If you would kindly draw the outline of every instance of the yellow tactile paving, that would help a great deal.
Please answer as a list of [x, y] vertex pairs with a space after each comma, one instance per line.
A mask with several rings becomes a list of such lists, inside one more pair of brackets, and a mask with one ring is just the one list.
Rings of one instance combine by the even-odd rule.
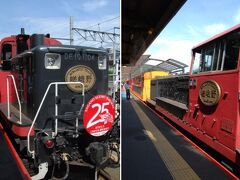
[[151, 121], [148, 117], [134, 100], [130, 101], [140, 120], [145, 129], [146, 132], [152, 132], [147, 134], [151, 134], [154, 138], [154, 142], [152, 138], [149, 138], [152, 142], [157, 150], [161, 158], [165, 164], [173, 178], [173, 179], [182, 180], [180, 179], [187, 180], [196, 180], [200, 179], [200, 178], [189, 165], [168, 141], [164, 136]]

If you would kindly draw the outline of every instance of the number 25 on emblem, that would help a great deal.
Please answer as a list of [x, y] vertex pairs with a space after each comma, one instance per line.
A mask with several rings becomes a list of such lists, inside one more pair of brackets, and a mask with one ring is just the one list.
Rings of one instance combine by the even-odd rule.
[[109, 97], [105, 95], [97, 95], [92, 98], [88, 103], [84, 111], [83, 117], [84, 127], [86, 128], [87, 132], [93, 136], [101, 136], [108, 132], [111, 128], [114, 121], [115, 113], [114, 105]]

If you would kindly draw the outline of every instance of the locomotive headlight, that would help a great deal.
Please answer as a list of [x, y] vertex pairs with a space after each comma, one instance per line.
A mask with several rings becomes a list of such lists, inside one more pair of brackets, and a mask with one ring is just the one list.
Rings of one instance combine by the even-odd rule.
[[107, 67], [107, 60], [106, 56], [99, 56], [98, 59], [98, 68], [101, 70], [105, 70]]
[[45, 56], [45, 61], [44, 59], [45, 63], [45, 68], [48, 69], [60, 69], [61, 67], [61, 55], [56, 53], [46, 53]]

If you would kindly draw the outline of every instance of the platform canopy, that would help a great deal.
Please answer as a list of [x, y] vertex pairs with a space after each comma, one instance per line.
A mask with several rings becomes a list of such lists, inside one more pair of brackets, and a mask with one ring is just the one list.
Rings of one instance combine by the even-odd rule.
[[163, 71], [168, 72], [171, 74], [181, 74], [185, 73], [185, 68], [189, 66], [177, 60], [171, 59], [164, 60], [156, 59], [151, 58], [150, 55], [142, 55], [137, 61], [135, 65], [136, 66], [123, 66], [122, 69], [122, 80], [124, 81], [131, 78], [141, 75], [142, 75], [146, 72], [153, 71]]
[[136, 62], [159, 34], [164, 28], [167, 24], [178, 11], [187, 0], [122, 0], [122, 44], [122, 65], [135, 65]]

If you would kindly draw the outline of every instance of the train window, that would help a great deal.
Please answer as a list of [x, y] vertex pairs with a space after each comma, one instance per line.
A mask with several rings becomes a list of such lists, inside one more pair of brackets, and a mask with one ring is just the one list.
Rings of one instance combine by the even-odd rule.
[[196, 74], [202, 72], [216, 71], [220, 71], [233, 70], [237, 68], [239, 54], [240, 42], [240, 32], [235, 32], [226, 36], [220, 40], [218, 40], [214, 42], [209, 45], [203, 46], [202, 48], [196, 49], [193, 53], [194, 57], [194, 61], [192, 71], [193, 74]]
[[12, 58], [12, 45], [10, 44], [3, 44], [2, 49], [2, 60], [8, 60]]
[[214, 57], [214, 53], [215, 51], [214, 46], [211, 46], [207, 48], [202, 52], [202, 61], [200, 62], [204, 63], [202, 65], [203, 68], [201, 69], [204, 71], [211, 71], [212, 69], [212, 65], [215, 63], [213, 62], [215, 58]]
[[224, 63], [223, 70], [229, 70], [236, 69], [238, 60], [239, 48], [240, 47], [236, 47], [233, 45], [235, 45], [233, 41], [228, 41], [226, 47], [225, 58]]
[[200, 65], [201, 53], [195, 52], [195, 57], [194, 55], [195, 59], [194, 57], [193, 71], [192, 69], [193, 74], [195, 74], [199, 73], [201, 65], [200, 67]]
[[213, 45], [212, 45], [202, 49], [200, 49], [194, 53], [194, 61], [192, 73], [195, 74], [200, 73], [198, 72], [203, 72], [212, 71], [216, 70], [216, 62], [217, 60], [216, 55], [216, 51], [217, 45], [215, 44]]
[[214, 69], [219, 70], [221, 70], [223, 60], [224, 56], [223, 57], [223, 52], [225, 52], [225, 50], [226, 42], [224, 41], [222, 41], [218, 43], [216, 51], [216, 60], [214, 65]]

